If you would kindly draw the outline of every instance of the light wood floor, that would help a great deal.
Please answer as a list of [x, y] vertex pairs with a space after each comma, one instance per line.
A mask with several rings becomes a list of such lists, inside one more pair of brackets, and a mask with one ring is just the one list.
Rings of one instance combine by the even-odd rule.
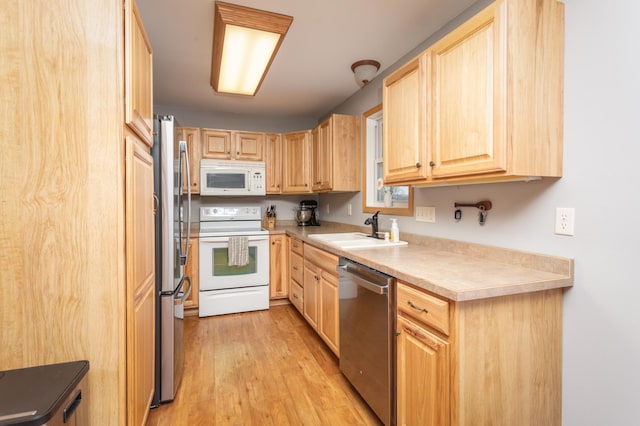
[[204, 318], [190, 317], [185, 318], [185, 374], [175, 400], [150, 411], [148, 426], [163, 425], [354, 425], [382, 425], [377, 418], [340, 372], [337, 359], [291, 305], [273, 307], [269, 310]]

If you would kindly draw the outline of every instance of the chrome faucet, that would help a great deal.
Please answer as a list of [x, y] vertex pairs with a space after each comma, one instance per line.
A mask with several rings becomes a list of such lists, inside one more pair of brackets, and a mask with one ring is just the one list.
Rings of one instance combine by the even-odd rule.
[[378, 215], [381, 211], [377, 211], [372, 217], [366, 219], [364, 223], [366, 225], [371, 225], [372, 227], [372, 232], [370, 236], [374, 238], [378, 238]]

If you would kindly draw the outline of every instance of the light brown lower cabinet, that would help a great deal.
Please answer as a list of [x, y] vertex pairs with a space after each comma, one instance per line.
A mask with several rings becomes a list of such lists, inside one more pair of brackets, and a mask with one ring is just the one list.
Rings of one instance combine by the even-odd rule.
[[447, 341], [433, 334], [429, 330], [403, 318], [399, 318], [397, 325], [397, 393], [398, 403], [397, 407], [398, 425], [449, 425], [449, 346]]
[[305, 259], [304, 264], [303, 306], [303, 316], [316, 331], [318, 329], [319, 299], [319, 295], [321, 272], [317, 266]]
[[126, 341], [127, 425], [143, 425], [146, 421], [154, 389], [155, 317], [155, 287], [153, 169], [153, 161], [147, 145], [127, 129], [125, 134], [126, 158], [126, 200], [125, 211], [127, 232], [126, 239], [127, 261], [126, 265], [127, 277], [126, 306], [127, 318]]
[[288, 297], [288, 290], [287, 279], [288, 273], [287, 236], [283, 234], [281, 235], [272, 235], [269, 237], [270, 243], [269, 261], [270, 265], [270, 276], [269, 281], [270, 299], [278, 299]]
[[288, 237], [287, 242], [289, 250], [288, 280], [289, 284], [288, 295], [290, 301], [302, 315], [304, 311], [303, 301], [304, 297], [303, 289], [304, 281], [304, 262], [303, 258], [304, 248], [303, 242], [293, 237]]
[[338, 282], [338, 277], [334, 275], [323, 272], [319, 288], [319, 321], [318, 332], [321, 337], [334, 353], [339, 357], [339, 305]]
[[336, 269], [338, 264], [338, 257], [321, 249], [305, 244], [304, 249], [304, 283], [303, 314], [309, 323], [318, 333], [332, 351], [339, 357], [339, 312], [338, 277]]
[[189, 238], [189, 255], [184, 270], [185, 275], [190, 278], [191, 286], [191, 293], [184, 301], [184, 309], [197, 311], [199, 304], [199, 239], [195, 237]]
[[400, 281], [397, 285], [397, 425], [441, 426], [452, 425], [561, 425], [562, 289], [556, 289], [460, 302], [449, 301]]

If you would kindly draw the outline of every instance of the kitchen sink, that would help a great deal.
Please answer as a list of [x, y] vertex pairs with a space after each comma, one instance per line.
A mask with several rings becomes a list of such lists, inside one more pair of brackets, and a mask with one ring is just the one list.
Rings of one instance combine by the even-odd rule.
[[372, 238], [366, 234], [358, 232], [348, 232], [344, 233], [313, 234], [308, 237], [315, 239], [342, 249], [375, 248], [391, 247], [405, 245], [409, 244], [405, 241], [392, 242], [388, 240]]

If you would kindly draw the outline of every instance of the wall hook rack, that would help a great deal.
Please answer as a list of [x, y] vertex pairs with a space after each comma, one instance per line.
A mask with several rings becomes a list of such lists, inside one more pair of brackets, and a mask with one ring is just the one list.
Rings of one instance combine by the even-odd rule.
[[462, 213], [459, 207], [474, 207], [480, 210], [478, 219], [480, 225], [484, 225], [486, 221], [487, 213], [492, 207], [492, 202], [488, 200], [484, 200], [476, 203], [454, 203], [455, 210], [454, 217], [457, 221], [461, 219]]

